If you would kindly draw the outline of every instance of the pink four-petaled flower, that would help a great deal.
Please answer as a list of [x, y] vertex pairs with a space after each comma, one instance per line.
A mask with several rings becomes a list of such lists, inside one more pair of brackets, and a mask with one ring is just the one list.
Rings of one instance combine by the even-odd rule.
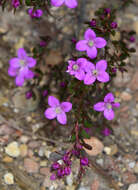
[[59, 7], [63, 5], [64, 4], [69, 8], [73, 8], [77, 7], [78, 3], [77, 4], [77, 0], [51, 0], [51, 4], [56, 7]]
[[74, 75], [76, 79], [77, 78], [79, 80], [83, 80], [85, 76], [85, 72], [84, 69], [87, 64], [87, 59], [83, 58], [80, 58], [75, 61], [73, 60], [69, 60], [68, 63], [68, 70], [65, 72], [67, 72], [71, 75]]
[[103, 111], [104, 112], [104, 116], [107, 120], [111, 120], [114, 119], [114, 112], [113, 108], [118, 108], [120, 105], [120, 103], [116, 101], [113, 94], [112, 93], [108, 93], [104, 98], [104, 102], [98, 102], [98, 103], [94, 105], [94, 110], [101, 112]]
[[61, 124], [65, 125], [67, 122], [67, 118], [65, 112], [69, 112], [72, 108], [72, 104], [69, 102], [64, 102], [60, 103], [58, 99], [53, 96], [49, 96], [48, 99], [48, 103], [50, 107], [51, 108], [46, 109], [45, 112], [45, 116], [46, 118], [51, 120], [52, 119], [57, 118], [58, 122]]
[[8, 70], [8, 74], [12, 77], [16, 77], [15, 82], [17, 86], [22, 86], [24, 84], [25, 80], [32, 79], [34, 76], [34, 72], [29, 69], [33, 67], [36, 65], [36, 60], [33, 58], [28, 56], [26, 52], [23, 48], [19, 48], [17, 52], [18, 57], [16, 58], [14, 58], [10, 59], [9, 63], [10, 65]]
[[97, 54], [97, 48], [101, 48], [105, 47], [107, 43], [105, 39], [101, 37], [96, 37], [96, 36], [95, 32], [91, 29], [87, 29], [85, 32], [84, 36], [84, 40], [81, 40], [76, 43], [76, 49], [79, 51], [86, 51], [89, 58], [90, 57], [92, 59], [96, 58]]
[[105, 83], [103, 82], [108, 82], [109, 80], [109, 74], [105, 71], [107, 67], [107, 63], [106, 60], [101, 60], [97, 62], [95, 66], [93, 63], [92, 63], [88, 61], [87, 60], [87, 65], [85, 67], [86, 74], [84, 78], [84, 84], [89, 85], [93, 84], [96, 80], [97, 79], [99, 81]]

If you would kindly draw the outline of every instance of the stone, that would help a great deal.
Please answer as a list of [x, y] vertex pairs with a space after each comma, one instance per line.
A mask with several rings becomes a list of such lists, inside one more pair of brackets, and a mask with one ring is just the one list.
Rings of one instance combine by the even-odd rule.
[[24, 166], [27, 172], [30, 173], [37, 173], [39, 169], [39, 164], [33, 160], [29, 158], [25, 158], [24, 161]]
[[29, 141], [29, 137], [24, 135], [22, 135], [19, 140], [20, 140], [21, 143], [25, 144]]
[[97, 138], [96, 137], [92, 137], [89, 139], [84, 139], [84, 142], [92, 147], [92, 148], [93, 149], [89, 150], [85, 148], [84, 149], [88, 155], [93, 156], [95, 156], [99, 154], [103, 151], [104, 146], [102, 142]]
[[135, 183], [137, 179], [136, 180], [136, 176], [132, 173], [127, 171], [127, 173], [126, 171], [123, 175], [123, 180], [124, 184], [128, 184]]
[[138, 21], [136, 21], [133, 23], [133, 27], [137, 34], [138, 34]]
[[73, 174], [72, 173], [66, 177], [66, 182], [68, 186], [72, 186], [73, 184]]
[[61, 53], [61, 51], [59, 50], [51, 50], [50, 52], [46, 57], [46, 64], [49, 65], [53, 66], [56, 65], [60, 64], [63, 60]]
[[116, 144], [110, 146], [111, 150], [110, 154], [111, 156], [116, 154], [118, 152], [118, 148]]
[[119, 88], [124, 87], [124, 85], [125, 85], [131, 80], [131, 76], [130, 72], [125, 72], [122, 74], [121, 72], [117, 71], [117, 74], [113, 81], [115, 86]]
[[28, 152], [28, 148], [26, 144], [21, 144], [19, 147], [21, 156], [24, 157], [26, 156]]
[[41, 161], [40, 163], [40, 167], [44, 167], [47, 166], [47, 161]]
[[47, 166], [47, 169], [46, 167], [44, 168], [40, 168], [40, 174], [47, 176], [50, 176], [51, 175], [50, 170]]
[[6, 184], [10, 185], [14, 184], [14, 177], [12, 173], [6, 173], [4, 176], [4, 180]]
[[128, 190], [138, 190], [138, 183], [134, 184], [129, 185], [129, 186]]
[[13, 162], [13, 158], [9, 157], [10, 156], [5, 156], [2, 161], [6, 163], [9, 163]]
[[131, 90], [134, 90], [132, 91], [137, 90], [138, 90], [138, 71], [136, 71], [135, 74], [134, 74], [129, 86]]
[[90, 190], [90, 187], [83, 186], [78, 189], [79, 190]]
[[14, 130], [10, 128], [10, 127], [5, 124], [4, 124], [0, 126], [0, 135], [9, 135], [13, 133], [14, 131]]
[[98, 190], [99, 188], [99, 186], [100, 184], [98, 179], [94, 179], [94, 180], [91, 186], [91, 190]]
[[124, 101], [130, 101], [132, 99], [132, 95], [127, 92], [122, 92], [120, 96], [120, 98]]
[[30, 141], [28, 145], [30, 148], [34, 148], [32, 149], [39, 147], [40, 143], [37, 141], [32, 141], [31, 142]]
[[138, 174], [138, 163], [137, 161], [134, 167], [134, 173]]
[[20, 155], [20, 151], [18, 143], [15, 141], [12, 142], [7, 145], [7, 147], [5, 147], [5, 151], [9, 156], [14, 157], [18, 157]]

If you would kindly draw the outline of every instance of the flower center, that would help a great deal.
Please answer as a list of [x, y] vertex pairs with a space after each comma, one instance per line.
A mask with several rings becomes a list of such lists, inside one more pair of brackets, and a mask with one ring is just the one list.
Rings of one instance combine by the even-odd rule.
[[79, 69], [79, 66], [76, 64], [73, 65], [73, 70], [75, 70], [75, 71]]
[[112, 109], [112, 106], [109, 102], [108, 104], [107, 102], [106, 107], [108, 110]]
[[24, 67], [26, 63], [25, 62], [24, 60], [20, 60], [20, 63], [21, 67]]
[[98, 75], [98, 71], [97, 70], [93, 70], [92, 73], [95, 77], [96, 76]]
[[55, 114], [60, 114], [61, 112], [61, 108], [60, 107], [56, 107], [55, 112], [57, 113]]
[[90, 40], [88, 43], [89, 47], [92, 47], [94, 44], [94, 42]]

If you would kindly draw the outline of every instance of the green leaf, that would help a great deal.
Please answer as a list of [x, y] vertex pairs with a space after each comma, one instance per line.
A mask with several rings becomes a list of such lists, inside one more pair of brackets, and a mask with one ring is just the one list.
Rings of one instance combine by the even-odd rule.
[[76, 135], [74, 134], [72, 134], [71, 138], [71, 142], [74, 142], [76, 139]]
[[90, 138], [90, 135], [83, 129], [81, 132], [81, 136], [84, 138]]
[[84, 121], [84, 126], [89, 128], [92, 127], [92, 123], [87, 120]]

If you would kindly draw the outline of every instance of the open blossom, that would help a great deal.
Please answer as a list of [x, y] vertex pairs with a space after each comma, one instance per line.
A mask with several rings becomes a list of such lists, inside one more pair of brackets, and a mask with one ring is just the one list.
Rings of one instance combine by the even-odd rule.
[[41, 9], [37, 9], [35, 10], [32, 8], [31, 7], [28, 11], [28, 14], [33, 18], [40, 18], [42, 16], [43, 12]]
[[92, 59], [96, 58], [97, 54], [97, 48], [101, 48], [105, 47], [107, 43], [105, 39], [101, 37], [96, 37], [96, 36], [95, 32], [91, 29], [87, 29], [85, 32], [84, 36], [84, 40], [81, 40], [76, 43], [76, 49], [79, 51], [86, 51], [89, 58], [90, 57]]
[[80, 58], [75, 61], [73, 60], [69, 60], [68, 62], [69, 66], [68, 64], [68, 70], [65, 72], [67, 72], [71, 75], [75, 76], [75, 78], [77, 78], [79, 80], [83, 80], [85, 76], [85, 73], [84, 68], [87, 63], [87, 59], [83, 58]]
[[15, 80], [16, 85], [18, 86], [22, 86], [24, 84], [25, 80], [30, 79], [32, 79], [34, 76], [34, 72], [33, 72], [29, 69], [33, 67], [36, 65], [36, 60], [33, 58], [28, 56], [26, 52], [23, 48], [19, 48], [17, 52], [18, 57], [16, 58], [14, 58], [10, 59], [9, 63], [10, 65], [8, 70], [8, 74], [12, 77], [16, 77]]
[[94, 105], [94, 110], [101, 112], [103, 111], [104, 112], [104, 116], [107, 120], [111, 120], [114, 119], [114, 112], [113, 108], [118, 108], [120, 105], [120, 103], [116, 101], [113, 94], [111, 93], [109, 93], [105, 96], [104, 101], [105, 102], [98, 102], [98, 103]]
[[78, 3], [77, 4], [77, 0], [51, 0], [51, 4], [56, 7], [59, 7], [64, 4], [69, 8], [73, 8], [77, 7]]
[[72, 104], [69, 102], [64, 102], [60, 103], [58, 99], [53, 96], [49, 96], [48, 99], [48, 103], [50, 107], [51, 108], [46, 109], [45, 113], [45, 117], [48, 119], [52, 119], [57, 118], [58, 122], [61, 124], [65, 125], [67, 122], [67, 118], [65, 112], [69, 112], [72, 108]]
[[101, 60], [97, 62], [95, 66], [93, 63], [92, 63], [88, 61], [87, 60], [87, 65], [85, 67], [86, 74], [84, 78], [84, 84], [88, 85], [93, 84], [96, 80], [97, 79], [99, 81], [105, 83], [103, 82], [108, 82], [109, 80], [109, 74], [105, 71], [107, 67], [107, 62], [105, 60]]

